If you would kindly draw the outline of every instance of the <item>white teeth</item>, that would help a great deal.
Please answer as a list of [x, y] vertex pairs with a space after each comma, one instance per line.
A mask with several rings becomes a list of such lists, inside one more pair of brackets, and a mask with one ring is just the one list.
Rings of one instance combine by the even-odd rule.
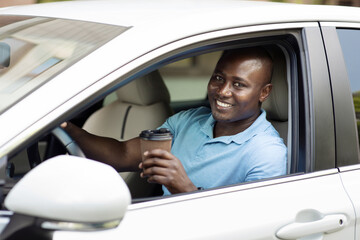
[[225, 103], [224, 103], [217, 100], [216, 102], [218, 106], [219, 105], [221, 107], [230, 107], [233, 105]]

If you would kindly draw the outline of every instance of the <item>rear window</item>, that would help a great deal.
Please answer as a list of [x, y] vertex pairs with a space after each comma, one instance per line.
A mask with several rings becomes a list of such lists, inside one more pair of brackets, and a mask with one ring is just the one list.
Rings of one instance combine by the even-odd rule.
[[117, 26], [71, 20], [34, 17], [8, 16], [0, 16], [0, 114], [8, 108], [74, 63], [125, 31], [126, 27]]
[[359, 78], [360, 74], [360, 44], [359, 46], [360, 38], [360, 29], [337, 29], [337, 31], [340, 42], [342, 48], [347, 70], [348, 76], [350, 81], [350, 85], [353, 98], [356, 119], [358, 131], [358, 138], [360, 144], [360, 82]]

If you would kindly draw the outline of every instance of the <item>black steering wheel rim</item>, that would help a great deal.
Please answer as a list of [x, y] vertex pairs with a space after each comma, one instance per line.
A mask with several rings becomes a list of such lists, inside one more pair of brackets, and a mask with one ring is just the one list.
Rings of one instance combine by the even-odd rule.
[[51, 132], [63, 145], [66, 149], [69, 154], [72, 155], [81, 157], [85, 157], [85, 155], [81, 149], [78, 145], [72, 138], [63, 128], [59, 127], [57, 127]]
[[[55, 138], [59, 140], [61, 144], [65, 147], [67, 152], [71, 155], [82, 157], [85, 157], [85, 155], [81, 149], [78, 145], [64, 129], [60, 127], [56, 127], [55, 129], [51, 131], [51, 133]], [[30, 146], [27, 150], [27, 151], [30, 167], [33, 168], [39, 164], [43, 161], [40, 156], [38, 143], [36, 141], [36, 143]]]

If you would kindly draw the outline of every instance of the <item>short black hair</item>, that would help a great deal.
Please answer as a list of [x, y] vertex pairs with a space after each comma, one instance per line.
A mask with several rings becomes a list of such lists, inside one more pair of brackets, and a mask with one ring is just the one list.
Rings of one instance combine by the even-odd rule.
[[229, 56], [230, 55], [240, 55], [249, 54], [257, 58], [263, 59], [263, 60], [267, 61], [270, 65], [270, 78], [268, 82], [271, 83], [272, 76], [273, 72], [273, 64], [274, 62], [272, 57], [270, 54], [264, 47], [260, 46], [255, 46], [251, 47], [247, 47], [231, 49], [228, 49], [223, 52], [219, 60], [219, 61], [225, 57]]

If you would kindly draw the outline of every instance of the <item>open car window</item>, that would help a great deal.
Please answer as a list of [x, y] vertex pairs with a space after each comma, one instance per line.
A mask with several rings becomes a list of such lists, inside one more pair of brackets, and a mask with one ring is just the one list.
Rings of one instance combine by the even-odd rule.
[[[204, 54], [197, 55], [168, 64], [150, 72], [138, 78], [117, 90], [105, 99], [103, 106], [88, 118], [83, 125], [84, 129], [97, 135], [106, 136], [123, 141], [139, 136], [141, 131], [147, 129], [156, 129], [164, 123], [167, 118], [180, 111], [196, 108], [200, 106], [209, 107], [206, 91], [208, 82], [212, 74], [217, 61], [224, 50], [219, 50]], [[264, 45], [271, 54], [276, 63], [273, 82], [274, 86], [273, 95], [264, 106], [268, 114], [268, 119], [278, 131], [286, 144], [290, 146], [291, 138], [289, 138], [289, 122], [291, 118], [289, 108], [290, 75], [298, 73], [289, 68], [291, 60], [296, 62], [295, 58], [290, 60], [288, 53], [275, 44]], [[141, 179], [138, 173], [119, 173], [127, 182], [135, 202], [143, 201], [145, 197], [162, 195], [161, 189], [155, 184], [148, 184], [145, 179]], [[287, 166], [287, 173], [294, 173], [299, 170], [291, 169], [291, 151], [289, 151], [289, 162]], [[283, 109], [279, 113], [273, 109], [274, 103]], [[142, 96], [145, 91], [138, 90], [142, 88], [146, 89], [146, 97]]]
[[[145, 74], [138, 74], [139, 77], [124, 85], [102, 98], [94, 104], [93, 98], [87, 108], [83, 108], [69, 120], [93, 134], [117, 139], [123, 141], [139, 136], [140, 132], [147, 129], [156, 129], [164, 123], [167, 118], [181, 111], [201, 107], [210, 107], [207, 98], [207, 85], [217, 61], [225, 49], [248, 47], [249, 38], [245, 41], [236, 41], [232, 44], [228, 43], [205, 52], [194, 50], [188, 58], [174, 56], [168, 64], [162, 59], [162, 64], [156, 67], [152, 66], [141, 71]], [[302, 141], [292, 142], [296, 134], [303, 134], [299, 129], [298, 120], [294, 122], [299, 111], [294, 109], [301, 108], [301, 99], [295, 99], [292, 95], [299, 96], [293, 92], [299, 92], [303, 89], [299, 87], [302, 83], [298, 68], [299, 60], [298, 47], [290, 35], [278, 37], [289, 44], [285, 45], [275, 37], [266, 41], [254, 38], [252, 45], [264, 47], [268, 51], [275, 63], [272, 82], [274, 86], [271, 97], [262, 105], [267, 112], [267, 118], [273, 125], [288, 148], [286, 174], [304, 172], [305, 161], [298, 156], [299, 151], [292, 149], [304, 148]], [[16, 181], [29, 171], [34, 162], [30, 158], [38, 154], [40, 159], [44, 160], [66, 152], [62, 145], [53, 134], [48, 134], [37, 139], [31, 144], [27, 145], [25, 149], [11, 156], [7, 169], [8, 176]], [[125, 172], [120, 174], [127, 184], [135, 202], [149, 200], [153, 197], [161, 197], [163, 193], [160, 185], [147, 183], [146, 179], [140, 177], [139, 172], [131, 173]], [[281, 109], [274, 110], [274, 104]], [[10, 189], [12, 184], [8, 184]]]

